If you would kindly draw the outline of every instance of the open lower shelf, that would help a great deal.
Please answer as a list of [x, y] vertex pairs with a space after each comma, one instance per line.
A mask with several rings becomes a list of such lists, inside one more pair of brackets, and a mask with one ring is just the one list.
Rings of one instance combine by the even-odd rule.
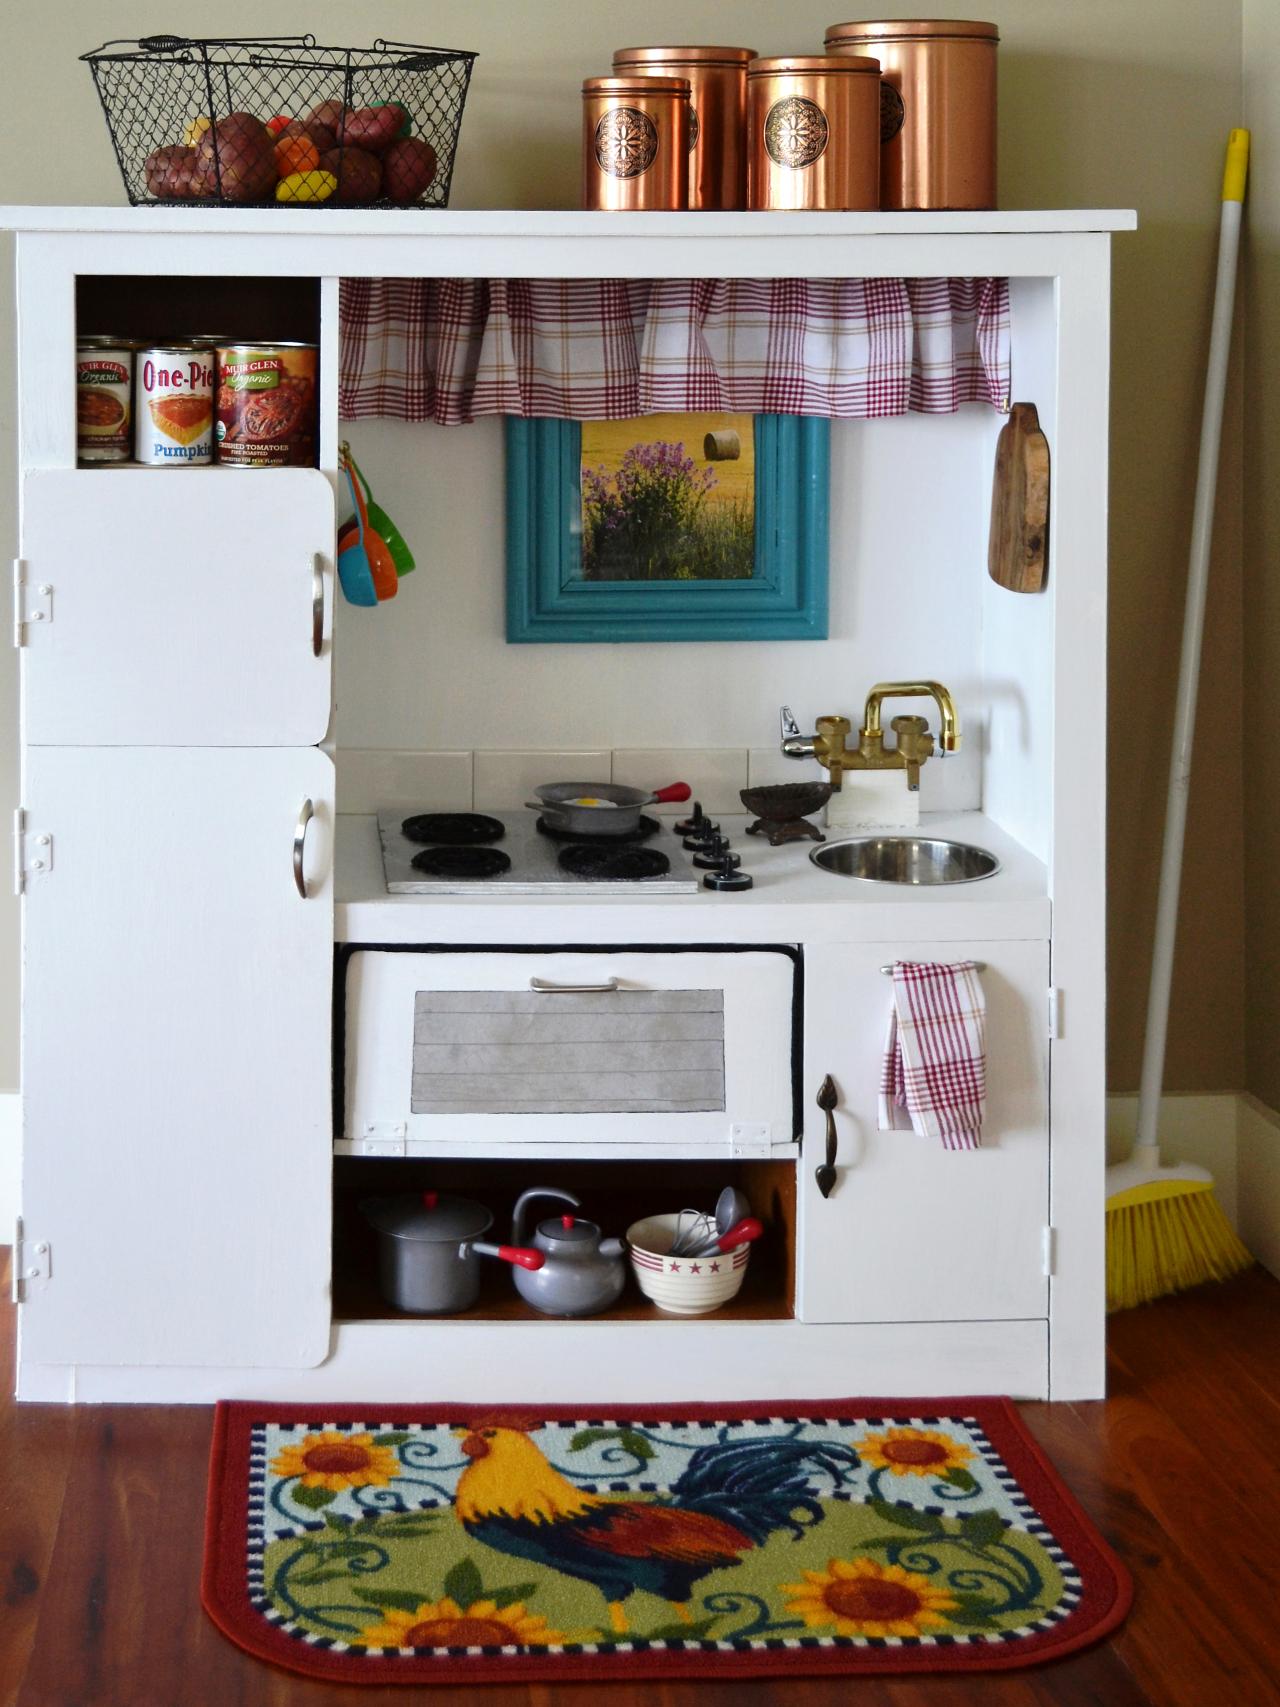
[[[531, 1178], [523, 1159], [476, 1161], [464, 1159], [421, 1162], [340, 1158], [335, 1165], [333, 1277], [333, 1317], [339, 1323], [390, 1321], [545, 1322], [555, 1320], [532, 1309], [516, 1292], [506, 1265], [484, 1259], [480, 1300], [470, 1309], [451, 1317], [421, 1317], [396, 1310], [379, 1294], [375, 1234], [358, 1212], [361, 1197], [432, 1189], [473, 1198], [494, 1212], [494, 1242], [508, 1238], [515, 1199], [533, 1184], [559, 1187], [581, 1198], [583, 1216], [598, 1223], [606, 1235], [620, 1235], [642, 1216], [689, 1207], [711, 1209], [721, 1188], [733, 1183], [746, 1193], [766, 1232], [754, 1247], [741, 1291], [722, 1308], [705, 1316], [681, 1317], [660, 1311], [640, 1293], [631, 1271], [620, 1302], [593, 1320], [603, 1323], [792, 1319], [794, 1309], [796, 1179], [794, 1162], [570, 1162], [539, 1165]], [[555, 1211], [554, 1203], [535, 1207], [535, 1221]]]

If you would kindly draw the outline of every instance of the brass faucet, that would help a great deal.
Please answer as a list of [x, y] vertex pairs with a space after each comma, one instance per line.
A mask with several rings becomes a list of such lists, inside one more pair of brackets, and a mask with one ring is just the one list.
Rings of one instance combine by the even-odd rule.
[[867, 695], [857, 748], [847, 746], [852, 726], [848, 717], [826, 715], [817, 719], [815, 736], [803, 737], [789, 706], [781, 708], [782, 750], [788, 757], [815, 757], [830, 773], [833, 791], [840, 791], [844, 771], [905, 769], [909, 791], [918, 791], [920, 767], [935, 751], [935, 742], [924, 717], [903, 715], [893, 718], [890, 727], [897, 736], [897, 746], [885, 747], [881, 718], [882, 701], [894, 697], [932, 697], [938, 705], [940, 717], [939, 756], [958, 750], [960, 743], [958, 720], [951, 694], [942, 684], [930, 681], [877, 683]]

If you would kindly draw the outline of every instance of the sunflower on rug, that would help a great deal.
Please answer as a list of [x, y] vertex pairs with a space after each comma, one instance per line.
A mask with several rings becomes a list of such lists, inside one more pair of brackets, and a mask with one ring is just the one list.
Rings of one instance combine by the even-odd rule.
[[[694, 1675], [709, 1667], [730, 1674], [1006, 1666], [1081, 1640], [1122, 1602], [1121, 1576], [1099, 1564], [1100, 1606], [1089, 1606], [1077, 1555], [1096, 1562], [1099, 1546], [1068, 1503], [1049, 1527], [1007, 1466], [1023, 1444], [1002, 1401], [973, 1401], [963, 1414], [858, 1416], [854, 1407], [784, 1416], [744, 1407], [731, 1416], [651, 1412], [633, 1419], [414, 1409], [379, 1424], [365, 1410], [306, 1422], [281, 1407], [239, 1405], [220, 1408], [212, 1481], [205, 1603], [222, 1628], [251, 1650], [307, 1673], [372, 1682], [594, 1676], [616, 1659], [619, 1675]], [[224, 1543], [213, 1516], [222, 1486], [244, 1496]], [[1054, 1501], [1067, 1499], [1034, 1457], [1026, 1467]]]

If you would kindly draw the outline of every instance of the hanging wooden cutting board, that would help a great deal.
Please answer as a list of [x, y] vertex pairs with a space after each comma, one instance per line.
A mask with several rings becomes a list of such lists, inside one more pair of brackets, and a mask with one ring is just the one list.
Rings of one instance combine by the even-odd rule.
[[1030, 403], [1014, 403], [997, 440], [988, 557], [989, 574], [996, 583], [1013, 591], [1031, 593], [1043, 590], [1047, 571], [1049, 479], [1049, 444], [1039, 425], [1036, 407]]

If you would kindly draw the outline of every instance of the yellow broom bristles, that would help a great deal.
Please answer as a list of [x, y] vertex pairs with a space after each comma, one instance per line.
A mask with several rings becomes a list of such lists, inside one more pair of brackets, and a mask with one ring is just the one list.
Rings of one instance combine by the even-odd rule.
[[1211, 1190], [1190, 1182], [1185, 1193], [1161, 1196], [1160, 1200], [1107, 1209], [1106, 1284], [1108, 1312], [1129, 1308], [1211, 1280], [1225, 1280], [1249, 1267], [1254, 1259], [1234, 1231]]

